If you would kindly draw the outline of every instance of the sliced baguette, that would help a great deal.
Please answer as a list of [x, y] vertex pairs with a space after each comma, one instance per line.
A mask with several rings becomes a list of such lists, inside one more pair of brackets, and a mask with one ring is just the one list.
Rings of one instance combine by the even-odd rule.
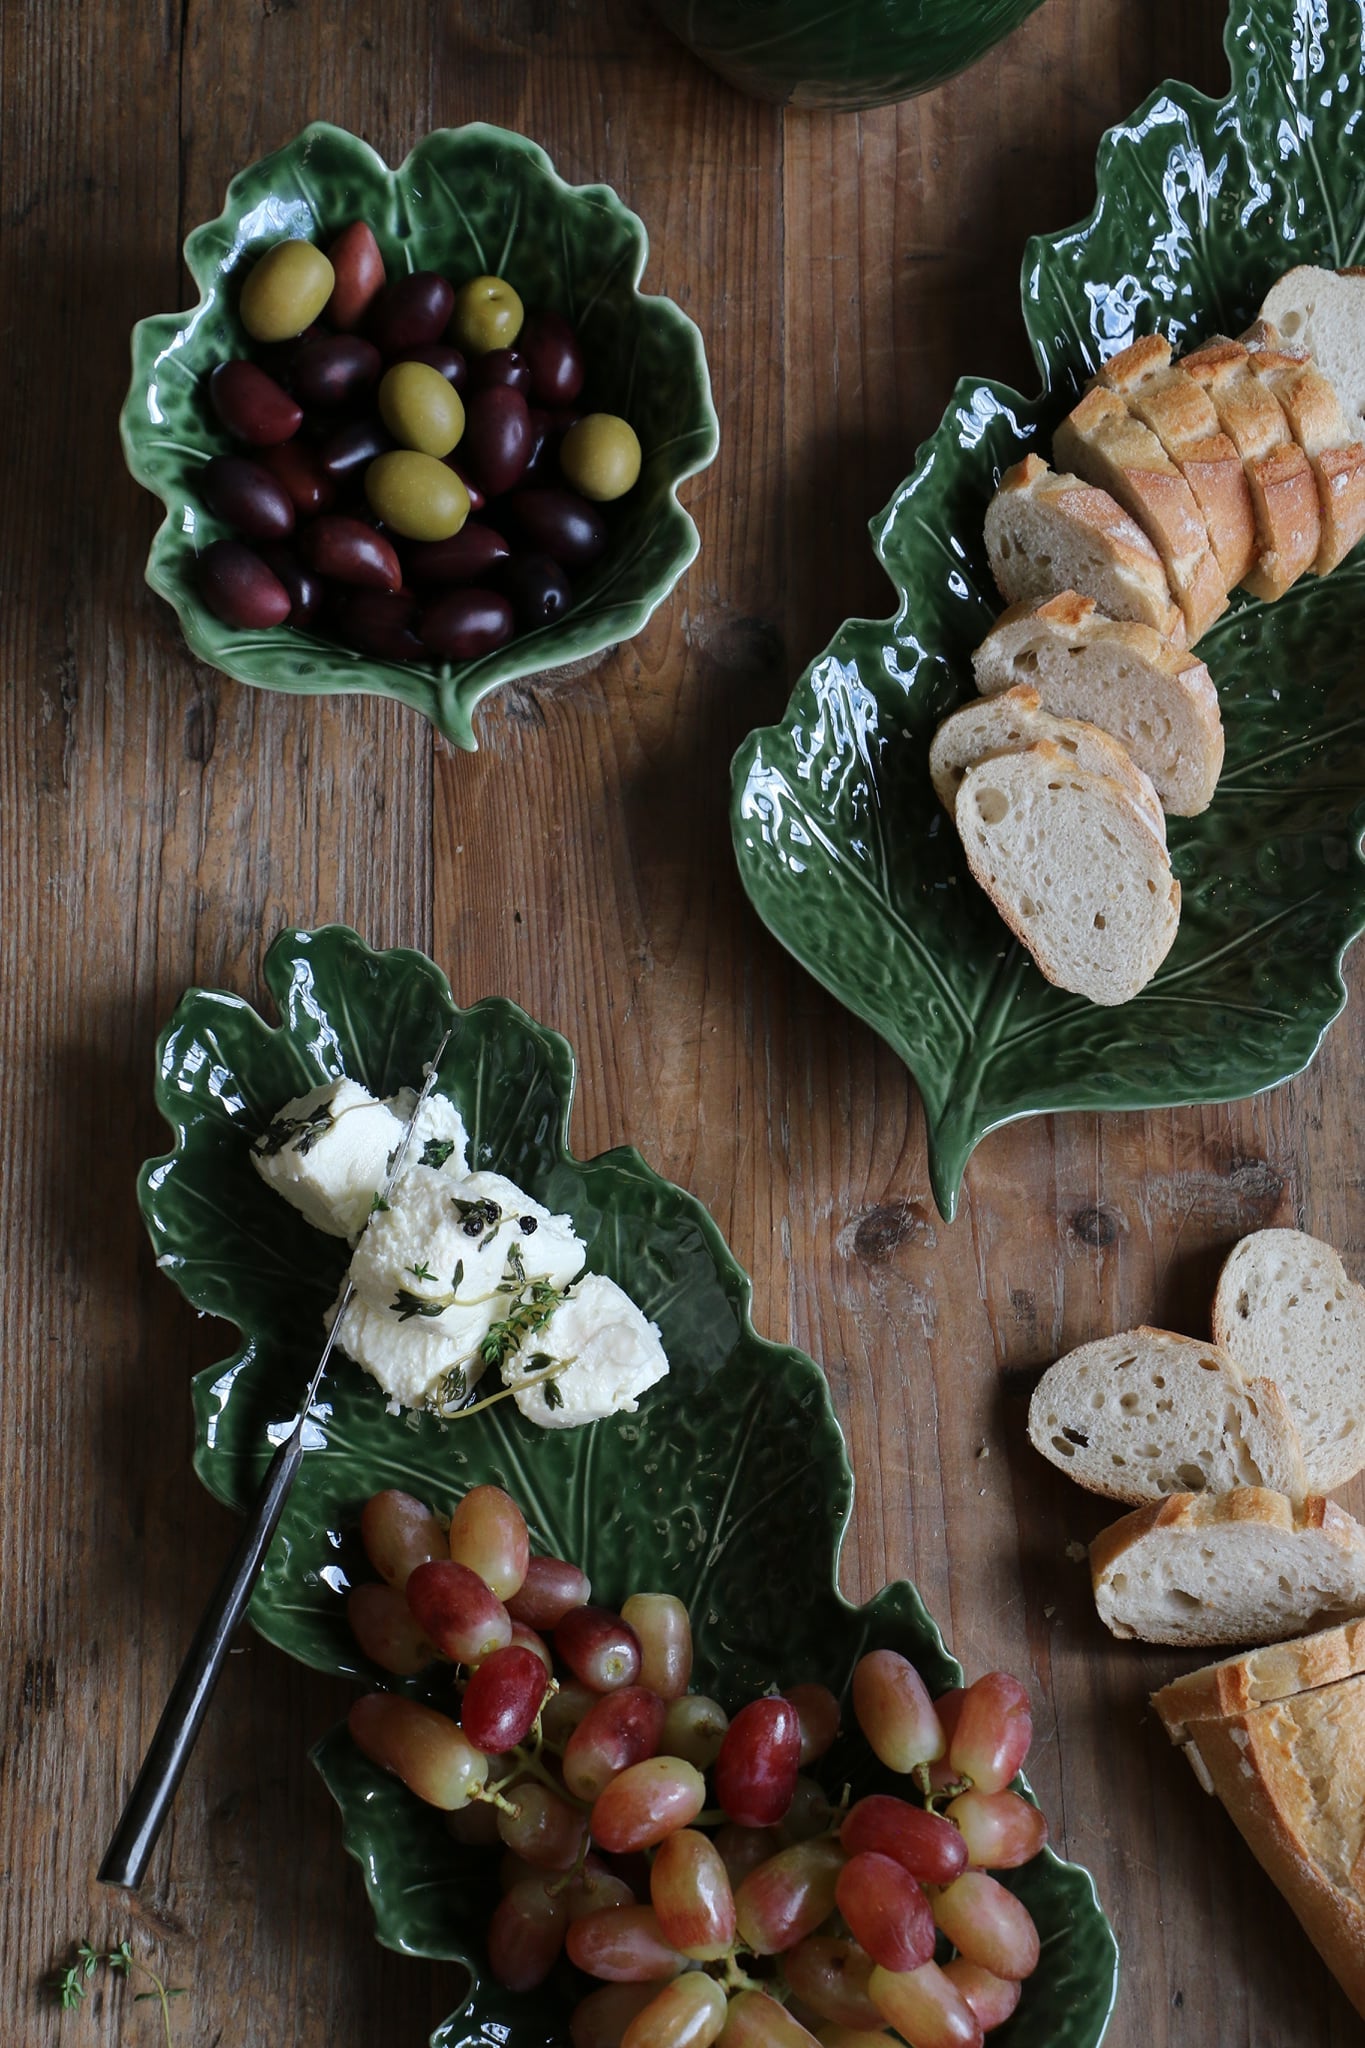
[[1353, 437], [1365, 436], [1365, 274], [1358, 270], [1338, 272], [1303, 264], [1288, 271], [1274, 285], [1261, 306], [1261, 316], [1273, 325], [1291, 348], [1310, 354], [1335, 388]]
[[1246, 1381], [1234, 1363], [1213, 1346], [1162, 1330], [1143, 1327], [1086, 1344], [1060, 1359], [1044, 1373], [1030, 1401], [1029, 1434], [1036, 1449], [1086, 1489], [1128, 1503], [1150, 1502], [1180, 1491], [1222, 1493], [1240, 1486], [1266, 1487], [1297, 1500], [1306, 1492], [1304, 1462], [1291, 1416], [1272, 1381]]
[[1094, 599], [1109, 616], [1151, 625], [1183, 646], [1187, 635], [1183, 615], [1173, 600], [1162, 559], [1139, 525], [1107, 493], [1069, 475], [1057, 476], [1040, 457], [1031, 454], [1006, 472], [985, 514], [985, 537], [992, 573], [1007, 602], [1033, 602], [1072, 588]]
[[1365, 1291], [1349, 1279], [1336, 1252], [1328, 1244], [1293, 1229], [1271, 1229], [1248, 1235], [1233, 1249], [1220, 1274], [1213, 1307], [1214, 1340], [1230, 1354], [1245, 1375], [1265, 1375], [1276, 1381], [1297, 1424], [1310, 1488], [1323, 1493], [1344, 1484], [1365, 1466]]
[[1059, 747], [1043, 741], [1023, 751], [980, 762], [967, 770], [956, 798], [955, 820], [973, 874], [1049, 981], [1106, 1006], [1128, 1001], [1151, 979], [1173, 943], [1179, 920], [1180, 891], [1165, 848], [1144, 813], [1116, 780], [1077, 769]]
[[1309, 461], [1318, 494], [1320, 525], [1319, 550], [1311, 568], [1321, 576], [1337, 566], [1365, 534], [1365, 443], [1351, 437], [1335, 388], [1314, 363], [1284, 349], [1277, 331], [1262, 318], [1242, 338], [1249, 351], [1253, 374], [1266, 384], [1280, 404], [1294, 439]]
[[[1287, 1686], [1260, 1703], [1251, 1667], [1257, 1658], [1273, 1657], [1282, 1666], [1295, 1646], [1286, 1643], [1230, 1663], [1241, 1668], [1241, 1681], [1222, 1678], [1228, 1664], [1197, 1673], [1153, 1695], [1153, 1703], [1173, 1742], [1182, 1749], [1203, 1788], [1221, 1799], [1252, 1851], [1278, 1888], [1358, 2012], [1365, 2018], [1365, 1678], [1358, 1666], [1328, 1680], [1310, 1669], [1302, 1686]], [[1220, 1713], [1202, 1711], [1208, 1694], [1225, 1692], [1246, 1697]]]
[[1070, 590], [1040, 604], [1011, 606], [972, 657], [977, 688], [991, 698], [1027, 683], [1035, 688], [1044, 709], [1059, 717], [1084, 721], [1114, 736], [1153, 784], [1163, 808], [1172, 815], [1196, 815], [1209, 805], [1221, 770], [1224, 744], [1217, 694], [1204, 663], [1148, 626], [1108, 619], [1090, 599]]
[[1178, 368], [1209, 395], [1222, 428], [1241, 454], [1256, 518], [1257, 556], [1253, 568], [1241, 581], [1250, 594], [1270, 602], [1280, 597], [1316, 560], [1321, 539], [1317, 489], [1307, 457], [1294, 441], [1283, 411], [1274, 395], [1252, 371], [1249, 351], [1239, 342], [1220, 338], [1182, 360]]
[[1280, 1492], [1245, 1486], [1221, 1495], [1182, 1493], [1138, 1509], [1101, 1533], [1090, 1546], [1092, 1582], [1100, 1617], [1115, 1636], [1183, 1647], [1262, 1642], [1306, 1633], [1365, 1612], [1365, 1529], [1334, 1503], [1313, 1495], [1297, 1506]]
[[1052, 448], [1058, 470], [1069, 471], [1109, 493], [1138, 523], [1160, 554], [1171, 588], [1184, 615], [1188, 642], [1193, 645], [1227, 607], [1227, 592], [1210, 542], [1208, 527], [1190, 486], [1151, 429], [1131, 412], [1123, 398], [1101, 386], [1090, 389], [1057, 429]]
[[1112, 777], [1139, 804], [1156, 834], [1165, 842], [1165, 819], [1157, 793], [1148, 777], [1135, 767], [1127, 751], [1107, 733], [1078, 719], [1055, 717], [1042, 708], [1038, 689], [1022, 684], [1003, 695], [969, 702], [942, 722], [930, 747], [930, 775], [939, 800], [952, 814], [963, 775], [973, 763], [1003, 753], [1016, 752], [1044, 740], [1051, 741], [1080, 769]]
[[1187, 481], [1203, 516], [1225, 590], [1239, 586], [1254, 566], [1256, 550], [1255, 514], [1241, 456], [1220, 426], [1217, 413], [1205, 390], [1173, 365], [1170, 343], [1160, 336], [1149, 334], [1110, 359], [1099, 374], [1098, 383], [1121, 396], [1134, 416], [1151, 430]]
[[1176, 1679], [1152, 1697], [1172, 1740], [1181, 1741], [1203, 1721], [1223, 1719], [1293, 1695], [1365, 1673], [1365, 1619], [1354, 1619], [1313, 1634], [1238, 1653]]

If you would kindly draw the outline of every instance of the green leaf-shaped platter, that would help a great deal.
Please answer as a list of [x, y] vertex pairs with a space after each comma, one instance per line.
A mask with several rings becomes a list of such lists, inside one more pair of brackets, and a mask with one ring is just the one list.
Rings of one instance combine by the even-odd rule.
[[[426, 715], [451, 742], [473, 749], [473, 709], [490, 690], [511, 679], [590, 662], [640, 629], [697, 554], [697, 529], [678, 501], [678, 486], [714, 459], [718, 430], [700, 332], [675, 303], [638, 290], [649, 247], [643, 224], [607, 186], [568, 186], [536, 143], [485, 123], [435, 131], [394, 171], [359, 137], [317, 122], [231, 181], [222, 215], [190, 232], [183, 253], [201, 299], [192, 311], [144, 319], [132, 332], [133, 375], [120, 423], [128, 469], [167, 509], [148, 556], [147, 580], [176, 610], [187, 642], [197, 655], [243, 682], [298, 694], [364, 692], [396, 698]], [[558, 311], [578, 327], [589, 369], [582, 404], [628, 416], [642, 443], [642, 476], [626, 500], [609, 509], [609, 548], [598, 563], [575, 578], [573, 605], [562, 617], [471, 663], [422, 665], [380, 660], [294, 627], [252, 633], [225, 625], [203, 605], [193, 577], [198, 551], [228, 530], [202, 504], [196, 479], [206, 460], [232, 446], [208, 406], [204, 382], [218, 361], [254, 352], [235, 312], [240, 277], [266, 246], [289, 236], [325, 242], [358, 217], [372, 225], [391, 278], [431, 268], [455, 279], [492, 272], [509, 278], [530, 311]]]
[[1086, 376], [1138, 334], [1158, 328], [1180, 345], [1245, 326], [1275, 278], [1298, 261], [1346, 266], [1365, 256], [1363, 17], [1352, 0], [1237, 0], [1226, 33], [1234, 89], [1222, 104], [1170, 83], [1103, 141], [1095, 212], [1081, 227], [1030, 242], [1023, 264], [1023, 312], [1045, 390], [1033, 400], [992, 382], [960, 382], [940, 427], [871, 531], [876, 552], [900, 594], [894, 619], [847, 622], [799, 680], [781, 724], [750, 734], [733, 764], [732, 834], [744, 884], [761, 918], [811, 973], [891, 1044], [912, 1070], [924, 1102], [934, 1196], [951, 1217], [966, 1162], [981, 1137], [1007, 1121], [1038, 1112], [1148, 1108], [1242, 1098], [1303, 1070], [1345, 1000], [1340, 961], [1365, 922], [1365, 715], [1357, 652], [1365, 626], [1365, 548], [1324, 581], [1308, 578], [1273, 607], [1240, 600], [1198, 645], [1220, 692], [1228, 751], [1215, 802], [1199, 819], [1170, 820], [1170, 851], [1184, 897], [1178, 941], [1156, 979], [1129, 1005], [1105, 1010], [1048, 985], [971, 880], [954, 830], [930, 789], [926, 752], [938, 721], [974, 693], [970, 658], [999, 608], [983, 546], [982, 518], [1001, 472], [1030, 449], [1048, 452], [1052, 431]]
[[[588, 1266], [612, 1275], [660, 1326], [673, 1369], [637, 1413], [566, 1433], [538, 1431], [505, 1402], [462, 1424], [389, 1413], [377, 1387], [340, 1358], [308, 1420], [309, 1448], [250, 1609], [267, 1639], [317, 1669], [396, 1685], [361, 1659], [345, 1624], [344, 1597], [353, 1575], [367, 1573], [355, 1531], [363, 1499], [386, 1485], [409, 1489], [446, 1512], [471, 1484], [499, 1482], [524, 1506], [539, 1545], [582, 1562], [600, 1599], [618, 1603], [632, 1587], [674, 1591], [695, 1620], [698, 1683], [733, 1708], [771, 1682], [819, 1678], [841, 1689], [865, 1647], [886, 1643], [912, 1656], [936, 1691], [960, 1674], [912, 1586], [899, 1582], [856, 1611], [837, 1592], [838, 1555], [853, 1484], [822, 1373], [807, 1356], [756, 1336], [749, 1317], [750, 1286], [702, 1206], [623, 1148], [580, 1162], [566, 1145], [575, 1068], [568, 1044], [502, 999], [457, 1010], [440, 970], [415, 951], [374, 952], [345, 927], [282, 933], [268, 952], [264, 975], [284, 1021], [274, 1030], [233, 994], [190, 990], [160, 1042], [156, 1101], [175, 1133], [174, 1151], [143, 1168], [139, 1198], [158, 1262], [195, 1306], [238, 1325], [240, 1348], [194, 1382], [198, 1473], [217, 1497], [244, 1511], [306, 1383], [347, 1255], [344, 1243], [317, 1234], [257, 1178], [249, 1146], [282, 1103], [326, 1076], [348, 1073], [382, 1094], [418, 1080], [447, 1023], [456, 1026], [439, 1078], [466, 1118], [474, 1160], [508, 1174], [555, 1210], [569, 1213], [588, 1244]], [[459, 1961], [461, 2005], [432, 2039], [443, 2048], [562, 2044], [574, 1989], [555, 1980], [528, 1997], [506, 1993], [487, 1974], [481, 1942], [488, 1909], [489, 1854], [456, 1845], [436, 1814], [362, 1759], [342, 1729], [320, 1743], [316, 1760], [343, 1811], [346, 1845], [363, 1866], [381, 1941], [410, 1953]], [[1087, 1873], [1046, 1851], [1011, 1878], [1043, 1932], [1043, 1960], [1015, 2017], [999, 2036], [1003, 2048], [1095, 2048], [1116, 1993], [1116, 1946]]]

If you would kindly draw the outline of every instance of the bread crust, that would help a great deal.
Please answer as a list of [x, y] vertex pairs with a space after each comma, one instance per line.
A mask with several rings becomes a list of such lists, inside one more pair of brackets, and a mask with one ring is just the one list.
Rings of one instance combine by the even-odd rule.
[[1273, 346], [1278, 337], [1270, 323], [1259, 319], [1243, 338], [1249, 348], [1252, 371], [1277, 398], [1297, 445], [1302, 449], [1312, 468], [1319, 501], [1320, 540], [1312, 571], [1322, 576], [1338, 565], [1365, 534], [1365, 444], [1352, 440], [1335, 388], [1310, 359]]
[[1269, 602], [1279, 598], [1317, 559], [1321, 537], [1317, 487], [1307, 457], [1292, 438], [1287, 418], [1273, 393], [1252, 373], [1250, 352], [1240, 342], [1220, 338], [1181, 360], [1179, 370], [1207, 392], [1222, 429], [1240, 453], [1256, 517], [1257, 553], [1255, 564], [1241, 582], [1251, 594]]
[[1203, 1721], [1227, 1717], [1365, 1672], [1365, 1617], [1350, 1620], [1311, 1635], [1242, 1652], [1179, 1677], [1151, 1697], [1173, 1740], [1183, 1740], [1186, 1728]]
[[[976, 699], [960, 707], [940, 724], [930, 748], [929, 768], [936, 795], [951, 815], [955, 808], [957, 791], [968, 768], [976, 763], [1047, 741], [1071, 756], [1075, 766], [1110, 776], [1124, 788], [1165, 844], [1165, 817], [1151, 780], [1133, 762], [1119, 741], [1094, 724], [1067, 717], [1055, 717], [1044, 708], [1038, 689], [1020, 684], [1000, 695]], [[1020, 730], [1018, 740], [1003, 739], [966, 756], [952, 743], [956, 732], [968, 731], [973, 722], [998, 723], [1007, 727], [1012, 720]]]

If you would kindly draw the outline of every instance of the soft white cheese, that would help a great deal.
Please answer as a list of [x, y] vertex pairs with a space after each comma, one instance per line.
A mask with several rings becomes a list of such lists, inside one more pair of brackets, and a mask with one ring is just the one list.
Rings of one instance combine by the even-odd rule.
[[494, 1203], [501, 1217], [484, 1257], [488, 1265], [496, 1262], [499, 1275], [507, 1268], [514, 1246], [527, 1280], [545, 1280], [558, 1289], [565, 1287], [582, 1271], [587, 1251], [567, 1216], [553, 1214], [507, 1178], [486, 1170], [468, 1175], [458, 1188], [451, 1190], [452, 1197], [467, 1202]]
[[303, 1214], [310, 1224], [328, 1234], [351, 1238], [363, 1229], [375, 1196], [386, 1180], [389, 1158], [403, 1131], [389, 1106], [375, 1100], [360, 1083], [345, 1077], [329, 1082], [286, 1104], [252, 1149], [252, 1162], [263, 1179]]
[[[431, 1402], [458, 1407], [485, 1369], [477, 1347], [498, 1310], [494, 1303], [467, 1311], [447, 1310], [434, 1319], [414, 1314], [406, 1319], [387, 1307], [376, 1308], [356, 1295], [347, 1310], [337, 1344], [395, 1400], [412, 1409]], [[324, 1318], [330, 1330], [340, 1299], [340, 1294]], [[454, 1383], [443, 1388], [442, 1383], [450, 1373], [457, 1376]]]
[[[462, 1178], [468, 1173], [468, 1139], [465, 1125], [458, 1109], [440, 1093], [433, 1093], [424, 1104], [415, 1124], [405, 1163], [405, 1168], [421, 1164], [437, 1168], [439, 1154], [448, 1144], [451, 1149], [439, 1163], [439, 1170], [455, 1178]], [[419, 1091], [414, 1088], [404, 1088], [388, 1099], [388, 1106], [401, 1123], [406, 1125], [416, 1104]]]
[[539, 1329], [501, 1366], [504, 1383], [514, 1388], [521, 1378], [560, 1363], [565, 1368], [553, 1378], [514, 1392], [515, 1403], [529, 1420], [551, 1429], [578, 1427], [618, 1412], [635, 1413], [639, 1395], [667, 1375], [669, 1368], [657, 1328], [611, 1279], [589, 1272]]

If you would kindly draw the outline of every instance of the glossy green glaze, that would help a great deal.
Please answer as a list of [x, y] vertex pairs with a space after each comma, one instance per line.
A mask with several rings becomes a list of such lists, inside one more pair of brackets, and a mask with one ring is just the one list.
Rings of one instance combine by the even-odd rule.
[[1306, 12], [1291, 0], [1239, 1], [1227, 27], [1234, 91], [1222, 105], [1170, 84], [1102, 143], [1096, 211], [1080, 228], [1030, 242], [1023, 265], [1024, 314], [1046, 390], [1033, 400], [993, 383], [961, 382], [940, 427], [871, 531], [875, 549], [900, 594], [895, 619], [848, 622], [798, 682], [782, 724], [750, 734], [733, 763], [732, 832], [744, 884], [762, 919], [820, 981], [883, 1035], [912, 1069], [925, 1105], [934, 1196], [951, 1217], [967, 1158], [985, 1133], [1021, 1115], [1066, 1109], [1117, 1110], [1241, 1098], [1302, 1070], [1345, 1000], [1340, 957], [1365, 923], [1365, 721], [1356, 654], [1365, 625], [1365, 549], [1321, 583], [1309, 577], [1271, 608], [1241, 600], [1199, 644], [1222, 698], [1227, 762], [1213, 806], [1197, 820], [1171, 819], [1168, 837], [1184, 900], [1179, 938], [1161, 972], [1136, 1000], [1105, 1010], [1047, 984], [970, 879], [958, 840], [928, 781], [927, 748], [938, 721], [974, 691], [969, 657], [999, 609], [982, 542], [982, 517], [1001, 471], [1031, 448], [1043, 451], [1082, 379], [1137, 334], [1160, 327], [1178, 343], [1244, 326], [1277, 276], [1296, 261], [1359, 262], [1365, 252], [1365, 193], [1355, 129], [1365, 103], [1360, 10], [1339, 0]]
[[[245, 683], [302, 694], [364, 692], [397, 698], [427, 716], [450, 741], [472, 750], [475, 705], [499, 683], [591, 659], [640, 630], [698, 552], [697, 529], [676, 498], [679, 484], [712, 461], [719, 440], [701, 335], [675, 304], [637, 289], [648, 251], [644, 225], [607, 187], [566, 185], [537, 144], [484, 123], [434, 132], [394, 171], [363, 140], [320, 122], [233, 180], [222, 215], [188, 235], [184, 258], [201, 297], [194, 311], [142, 320], [133, 330], [133, 381], [120, 419], [125, 456], [133, 476], [162, 499], [168, 513], [152, 544], [146, 579], [175, 608], [193, 652]], [[235, 313], [238, 276], [269, 243], [291, 236], [327, 241], [352, 219], [368, 219], [392, 276], [434, 268], [456, 280], [492, 271], [510, 279], [529, 309], [562, 311], [579, 328], [590, 372], [584, 402], [628, 416], [643, 443], [643, 475], [629, 499], [613, 509], [611, 544], [601, 561], [575, 579], [574, 603], [564, 617], [478, 660], [456, 666], [398, 664], [359, 654], [296, 627], [249, 633], [223, 625], [199, 600], [193, 577], [198, 550], [227, 530], [200, 503], [195, 480], [205, 460], [231, 446], [208, 407], [204, 380], [219, 360], [253, 351]]]
[[851, 110], [894, 102], [929, 89], [970, 66], [1037, 8], [1042, 0], [845, 0], [838, 6], [827, 0], [652, 0], [657, 12], [697, 55], [736, 87], [759, 97], [799, 106]]
[[[240, 1348], [194, 1383], [198, 1473], [220, 1499], [243, 1510], [308, 1378], [348, 1250], [312, 1230], [255, 1175], [248, 1147], [283, 1102], [326, 1075], [348, 1072], [382, 1094], [417, 1080], [448, 1021], [457, 1026], [439, 1076], [465, 1117], [476, 1163], [505, 1172], [574, 1222], [589, 1244], [588, 1266], [611, 1274], [660, 1326], [673, 1370], [637, 1413], [577, 1431], [540, 1432], [507, 1402], [463, 1423], [389, 1413], [376, 1386], [339, 1359], [310, 1418], [310, 1445], [250, 1612], [265, 1637], [316, 1668], [395, 1685], [359, 1658], [345, 1622], [344, 1595], [352, 1575], [368, 1575], [355, 1532], [362, 1501], [381, 1486], [403, 1486], [446, 1512], [472, 1483], [499, 1482], [523, 1504], [539, 1545], [583, 1562], [601, 1600], [618, 1603], [632, 1588], [676, 1591], [694, 1615], [698, 1682], [733, 1707], [771, 1683], [818, 1677], [841, 1688], [864, 1647], [885, 1642], [911, 1654], [936, 1690], [959, 1675], [913, 1587], [897, 1583], [859, 1611], [837, 1593], [837, 1557], [853, 1485], [822, 1374], [807, 1356], [757, 1337], [749, 1320], [750, 1285], [703, 1208], [625, 1148], [580, 1162], [566, 1145], [575, 1067], [566, 1042], [502, 999], [457, 1011], [440, 970], [414, 951], [373, 952], [345, 927], [282, 934], [268, 953], [265, 976], [284, 1021], [273, 1030], [240, 998], [200, 989], [187, 993], [160, 1044], [156, 1101], [175, 1132], [174, 1152], [144, 1168], [139, 1197], [159, 1264], [195, 1306], [238, 1325]], [[363, 1760], [340, 1730], [321, 1743], [316, 1759], [344, 1812], [347, 1846], [363, 1865], [381, 1940], [401, 1950], [462, 1961], [471, 1988], [435, 2039], [446, 2048], [513, 2039], [519, 2048], [565, 2041], [566, 1990], [556, 1982], [531, 1997], [512, 1997], [487, 1978], [479, 1938], [488, 1913], [489, 1855], [455, 1845], [437, 1815]], [[1116, 1948], [1086, 1872], [1046, 1852], [1012, 1878], [1044, 1930], [1044, 1961], [1002, 2043], [1017, 2048], [1092, 2048], [1102, 2036], [1115, 1988]], [[864, 1770], [834, 1753], [830, 1782]]]

